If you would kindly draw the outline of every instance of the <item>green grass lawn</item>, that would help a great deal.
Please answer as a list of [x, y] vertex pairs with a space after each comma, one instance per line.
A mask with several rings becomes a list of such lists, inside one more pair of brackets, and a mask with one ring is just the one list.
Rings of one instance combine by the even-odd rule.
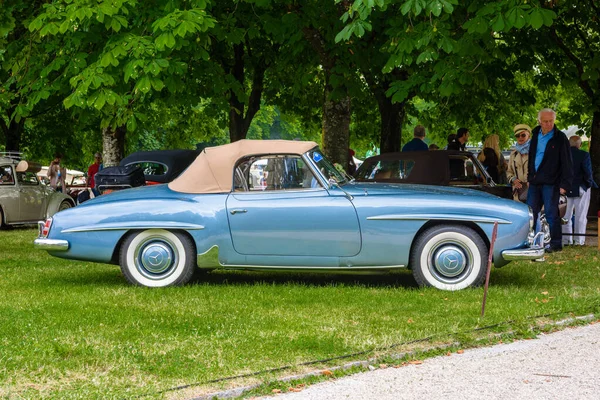
[[[344, 359], [316, 365], [322, 367], [397, 351], [405, 343], [432, 336], [432, 344], [468, 341], [482, 334], [477, 328], [499, 325], [484, 330], [484, 334], [523, 329], [541, 322], [600, 312], [600, 268], [597, 248], [571, 247], [547, 257], [546, 263], [514, 262], [503, 268], [492, 270], [485, 318], [480, 317], [483, 289], [448, 292], [417, 288], [409, 271], [380, 276], [314, 275], [218, 272], [207, 275], [203, 281], [180, 288], [151, 289], [128, 286], [117, 266], [62, 260], [34, 249], [32, 243], [38, 232], [33, 229], [0, 230], [0, 397], [15, 398], [157, 398], [177, 396], [178, 391], [165, 390], [191, 384], [195, 393], [218, 390], [232, 383], [207, 383], [214, 380], [286, 366], [294, 367], [278, 373], [285, 376], [311, 367], [298, 364], [363, 352]], [[264, 382], [279, 374], [264, 373], [242, 382]]]

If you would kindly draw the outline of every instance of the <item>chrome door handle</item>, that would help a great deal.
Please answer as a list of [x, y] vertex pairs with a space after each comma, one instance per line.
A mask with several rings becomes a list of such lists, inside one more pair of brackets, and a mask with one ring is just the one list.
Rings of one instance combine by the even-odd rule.
[[248, 211], [245, 209], [234, 209], [230, 210], [231, 211], [229, 212], [233, 215], [237, 213], [245, 213]]

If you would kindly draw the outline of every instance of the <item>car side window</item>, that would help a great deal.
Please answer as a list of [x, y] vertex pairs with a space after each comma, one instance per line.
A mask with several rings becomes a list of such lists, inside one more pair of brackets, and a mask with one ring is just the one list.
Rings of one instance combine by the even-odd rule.
[[372, 164], [369, 168], [365, 168], [361, 169], [361, 175], [357, 178], [361, 179], [374, 180], [400, 180], [400, 181], [408, 179], [412, 171], [415, 164], [414, 160], [408, 159], [403, 160], [379, 160], [376, 164]]
[[467, 157], [461, 156], [449, 156], [450, 168], [450, 185], [456, 186], [457, 185], [470, 185], [479, 183], [483, 181], [483, 172], [478, 168], [480, 167]]
[[[235, 187], [235, 191], [265, 191], [288, 190], [296, 190], [309, 189], [321, 186], [306, 163], [300, 156], [292, 155], [286, 155], [284, 156], [276, 156], [250, 157], [241, 161], [236, 168]], [[243, 179], [237, 179], [238, 176]]]
[[0, 185], [15, 185], [14, 174], [11, 166], [7, 165], [8, 166], [0, 166]]
[[139, 162], [135, 162], [127, 165], [134, 165], [141, 168], [143, 171], [144, 175], [164, 175], [167, 173], [168, 169], [167, 165], [158, 162], [148, 161], [143, 161]]
[[38, 179], [36, 174], [32, 172], [18, 172], [17, 174], [17, 178], [18, 182], [22, 185], [29, 186], [38, 185], [39, 183]]

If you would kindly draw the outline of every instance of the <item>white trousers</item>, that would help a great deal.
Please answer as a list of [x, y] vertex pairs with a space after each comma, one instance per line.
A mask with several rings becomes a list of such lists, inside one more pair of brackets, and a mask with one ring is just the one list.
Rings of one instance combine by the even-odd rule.
[[[573, 236], [572, 234], [586, 234], [587, 216], [589, 206], [591, 189], [585, 190], [580, 187], [580, 197], [568, 197], [566, 210], [564, 218], [569, 222], [562, 226], [563, 240], [563, 244], [585, 245], [585, 236]], [[573, 220], [573, 214], [575, 214], [575, 218]]]

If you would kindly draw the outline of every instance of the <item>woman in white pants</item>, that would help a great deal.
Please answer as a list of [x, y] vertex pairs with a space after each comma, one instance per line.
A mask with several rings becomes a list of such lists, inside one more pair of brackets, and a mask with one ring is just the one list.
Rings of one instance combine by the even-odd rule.
[[586, 233], [587, 215], [589, 207], [591, 187], [598, 188], [593, 179], [590, 154], [580, 149], [582, 142], [580, 136], [574, 135], [569, 138], [574, 171], [572, 188], [567, 192], [567, 206], [564, 218], [567, 222], [562, 228], [564, 245], [585, 245], [585, 236], [580, 236]]

